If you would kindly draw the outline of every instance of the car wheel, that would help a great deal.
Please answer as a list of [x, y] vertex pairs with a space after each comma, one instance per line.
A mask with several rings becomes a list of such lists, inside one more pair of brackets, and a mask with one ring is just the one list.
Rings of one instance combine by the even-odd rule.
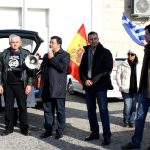
[[69, 81], [67, 85], [67, 90], [70, 95], [76, 94], [75, 93], [74, 89], [73, 91], [73, 86], [71, 81]]

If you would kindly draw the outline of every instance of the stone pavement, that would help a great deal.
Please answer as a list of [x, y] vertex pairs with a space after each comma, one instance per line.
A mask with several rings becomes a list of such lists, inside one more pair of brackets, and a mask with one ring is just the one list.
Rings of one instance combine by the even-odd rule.
[[[38, 108], [34, 109], [32, 108], [28, 108], [30, 129], [31, 136], [24, 136], [20, 134], [20, 130], [16, 126], [14, 132], [14, 133], [4, 137], [0, 137], [0, 150], [61, 150], [116, 150], [120, 150], [121, 145], [125, 144], [130, 141], [131, 137], [133, 134], [134, 128], [126, 128], [122, 127], [122, 115], [123, 103], [121, 100], [117, 101], [110, 99], [109, 102], [110, 120], [111, 124], [112, 138], [112, 143], [108, 146], [102, 147], [101, 143], [103, 138], [102, 137], [102, 127], [98, 113], [99, 124], [100, 128], [100, 139], [89, 142], [84, 141], [84, 139], [89, 133], [89, 125], [87, 117], [87, 111], [85, 103], [85, 97], [82, 95], [73, 96], [67, 95], [66, 108], [66, 127], [63, 138], [58, 140], [55, 139], [54, 136], [43, 140], [39, 138], [41, 134], [44, 130], [43, 129], [43, 124], [44, 120], [42, 108]], [[149, 111], [146, 122], [143, 140], [142, 146], [141, 150], [146, 150], [147, 147], [150, 146], [150, 111]], [[4, 131], [4, 118], [3, 113], [0, 113], [0, 132]], [[54, 129], [56, 128], [56, 122]]]

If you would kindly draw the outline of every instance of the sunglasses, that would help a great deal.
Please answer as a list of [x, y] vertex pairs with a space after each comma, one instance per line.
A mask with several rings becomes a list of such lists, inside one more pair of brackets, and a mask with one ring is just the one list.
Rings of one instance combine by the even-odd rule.
[[132, 53], [128, 53], [128, 56], [132, 55], [130, 56], [134, 56], [136, 55]]

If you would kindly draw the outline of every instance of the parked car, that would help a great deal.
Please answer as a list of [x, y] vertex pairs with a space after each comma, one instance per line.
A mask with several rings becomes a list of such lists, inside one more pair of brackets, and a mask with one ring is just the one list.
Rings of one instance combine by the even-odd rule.
[[[126, 58], [115, 58], [114, 62], [113, 63], [113, 69], [111, 74], [111, 78], [112, 84], [114, 88], [113, 90], [108, 90], [107, 95], [109, 97], [120, 98], [122, 97], [120, 92], [119, 89], [119, 88], [116, 82], [116, 76], [117, 66], [123, 62]], [[68, 75], [67, 80], [67, 90], [70, 95], [77, 94], [75, 93], [80, 93], [85, 94], [85, 91], [83, 90], [83, 86], [79, 83], [80, 82], [73, 77], [74, 76]]]
[[[0, 52], [1, 52], [8, 47], [9, 47], [9, 36], [10, 34], [14, 34], [19, 35], [22, 39], [22, 47], [30, 51], [31, 55], [34, 55], [36, 53], [40, 46], [42, 42], [44, 42], [42, 38], [38, 35], [38, 32], [28, 30], [16, 29], [7, 29], [3, 30], [0, 30]], [[36, 83], [37, 83], [36, 81], [35, 84], [31, 93], [28, 95], [27, 100], [27, 106], [30, 107], [34, 107], [36, 101], [35, 98], [38, 97], [38, 87]], [[3, 106], [4, 104], [3, 96], [1, 98], [2, 100]], [[35, 82], [37, 79], [37, 78], [35, 75]], [[15, 102], [15, 105], [13, 106], [17, 107]]]

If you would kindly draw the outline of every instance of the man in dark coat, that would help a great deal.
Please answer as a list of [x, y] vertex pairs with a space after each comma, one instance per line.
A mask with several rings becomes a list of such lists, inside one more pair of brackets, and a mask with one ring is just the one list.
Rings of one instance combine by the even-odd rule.
[[[142, 68], [140, 81], [139, 92], [139, 100], [136, 117], [135, 122], [135, 130], [130, 143], [126, 143], [128, 144], [122, 146], [122, 149], [140, 149], [143, 136], [145, 122], [149, 107], [150, 107], [150, 25], [147, 25], [145, 28], [145, 39], [147, 43], [145, 46], [144, 53], [143, 63]], [[150, 147], [147, 149], [150, 150]]]
[[111, 136], [108, 107], [107, 94], [107, 92], [108, 88], [109, 90], [113, 89], [111, 82], [110, 75], [111, 72], [113, 67], [113, 60], [111, 52], [107, 49], [102, 46], [99, 42], [98, 34], [95, 32], [90, 32], [88, 35], [88, 40], [90, 45], [89, 45], [85, 47], [85, 51], [83, 55], [79, 69], [79, 75], [86, 93], [87, 107], [88, 111], [88, 115], [90, 126], [91, 133], [87, 138], [86, 136], [85, 140], [88, 141], [99, 138], [99, 127], [96, 114], [96, 98], [99, 107], [101, 120], [102, 121], [103, 129], [103, 133], [104, 141], [101, 143], [104, 145], [109, 145], [111, 142]]
[[56, 36], [51, 37], [51, 38], [49, 46], [51, 50], [46, 54], [44, 55], [42, 64], [41, 65], [41, 82], [40, 93], [42, 98], [44, 111], [45, 124], [44, 126], [46, 131], [41, 135], [41, 138], [46, 138], [50, 136], [52, 136], [53, 128], [53, 117], [54, 119], [53, 106], [54, 108], [55, 106], [57, 115], [58, 127], [56, 130], [56, 134], [55, 138], [58, 139], [62, 137], [63, 137], [63, 133], [65, 126], [65, 103], [66, 91], [67, 75], [67, 71], [70, 60], [70, 57], [68, 53], [61, 48], [62, 43], [62, 39], [61, 38], [57, 36]]

